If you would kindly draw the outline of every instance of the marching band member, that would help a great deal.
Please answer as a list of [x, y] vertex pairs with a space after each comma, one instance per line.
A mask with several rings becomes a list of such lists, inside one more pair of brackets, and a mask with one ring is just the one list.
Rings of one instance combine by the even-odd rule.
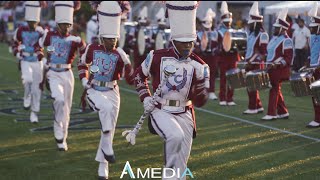
[[53, 105], [55, 117], [54, 124], [54, 135], [59, 151], [68, 151], [67, 141], [68, 131], [74, 86], [74, 77], [71, 69], [71, 65], [74, 60], [77, 51], [80, 50], [80, 55], [84, 53], [86, 44], [81, 38], [70, 34], [71, 27], [73, 23], [73, 12], [81, 7], [79, 1], [54, 1], [55, 11], [55, 20], [57, 24], [57, 31], [48, 31], [46, 30], [44, 35], [35, 46], [39, 61], [41, 61], [43, 57], [43, 47], [53, 46], [55, 51], [48, 55], [48, 62], [43, 62], [48, 69], [46, 76], [48, 80], [52, 98], [54, 99]]
[[282, 82], [289, 79], [290, 73], [290, 66], [293, 59], [293, 42], [289, 37], [286, 32], [290, 24], [286, 20], [288, 9], [286, 8], [281, 10], [276, 21], [273, 25], [275, 27], [272, 39], [270, 41], [267, 47], [267, 56], [266, 61], [273, 64], [268, 65], [269, 71], [268, 71], [270, 79], [271, 87], [269, 95], [269, 99], [268, 110], [267, 115], [262, 118], [262, 120], [285, 119], [289, 118], [288, 110], [285, 104], [281, 89]]
[[[130, 46], [133, 51], [134, 55], [134, 69], [136, 70], [137, 66], [138, 68], [142, 62], [146, 57], [147, 56], [147, 52], [151, 50], [151, 42], [150, 39], [152, 38], [147, 36], [147, 39], [145, 39], [145, 35], [142, 37], [139, 36], [139, 31], [141, 30], [145, 31], [146, 27], [149, 23], [148, 18], [147, 20], [148, 10], [146, 6], [144, 6], [142, 10], [140, 12], [138, 19], [138, 24], [136, 27], [132, 27], [130, 30], [128, 38], [128, 41]], [[139, 44], [139, 38], [141, 38], [140, 41], [145, 40], [145, 43], [141, 44]], [[139, 52], [139, 48], [144, 49], [144, 51], [142, 54]], [[140, 46], [145, 46], [143, 47], [138, 47]]]
[[87, 21], [86, 30], [86, 40], [87, 44], [92, 44], [90, 43], [96, 42], [97, 35], [98, 33], [98, 29], [97, 16], [95, 15], [94, 14], [88, 22]]
[[[123, 68], [125, 68], [125, 77], [128, 84], [133, 84], [133, 71], [129, 57], [120, 47], [115, 48], [117, 41], [120, 37], [120, 33], [121, 13], [123, 13], [119, 2], [115, 1], [103, 1], [99, 4], [95, 4], [99, 7], [97, 8], [99, 28], [99, 37], [102, 44], [89, 44], [87, 47], [78, 64], [79, 74], [83, 87], [87, 90], [87, 100], [91, 108], [99, 113], [99, 117], [101, 125], [101, 135], [99, 147], [96, 156], [95, 160], [99, 162], [99, 167], [98, 171], [99, 179], [108, 179], [109, 170], [108, 163], [115, 163], [115, 157], [112, 145], [118, 116], [120, 107], [120, 94], [117, 82], [120, 78]], [[99, 71], [93, 77], [92, 83], [89, 82], [88, 69], [91, 65], [95, 65], [99, 67]]]
[[[267, 33], [265, 31], [263, 27], [263, 16], [259, 14], [258, 6], [258, 2], [254, 2], [254, 3], [251, 8], [249, 14], [249, 21], [248, 21], [250, 33], [249, 34], [247, 42], [247, 49], [245, 57], [245, 61], [248, 63], [246, 67], [246, 72], [254, 70], [262, 69], [264, 68], [263, 64], [250, 64], [253, 62], [263, 63], [265, 59], [265, 55], [267, 54], [267, 45], [269, 41], [269, 37]], [[253, 91], [249, 92], [248, 88], [247, 91], [249, 99], [249, 102], [248, 109], [242, 113], [246, 114], [256, 114], [264, 111], [259, 95], [259, 91]]]
[[[168, 42], [168, 38], [166, 37], [165, 30], [167, 27], [166, 23], [167, 23], [165, 16], [165, 12], [164, 8], [160, 8], [157, 14], [156, 13], [156, 18], [158, 23], [157, 32], [153, 34], [152, 43], [153, 41], [152, 46], [154, 50], [157, 50], [167, 48], [168, 48], [169, 43]], [[159, 37], [157, 36], [161, 36], [161, 38]], [[158, 40], [156, 39], [159, 38]]]
[[[170, 22], [173, 48], [151, 51], [141, 65], [135, 72], [135, 85], [146, 112], [151, 112], [149, 122], [150, 131], [159, 135], [165, 141], [165, 167], [175, 169], [179, 168], [182, 171], [186, 169], [191, 149], [193, 137], [196, 135], [196, 128], [194, 112], [194, 106], [200, 107], [204, 105], [208, 99], [209, 77], [209, 67], [196, 55], [192, 53], [194, 42], [197, 38], [196, 31], [196, 9], [198, 5], [196, 1], [167, 1], [166, 5]], [[147, 82], [148, 77], [152, 77], [152, 90], [155, 91], [164, 77], [164, 70], [167, 65], [172, 65], [176, 67], [176, 71], [174, 75], [170, 77], [164, 84], [161, 89], [161, 97], [157, 97], [154, 105]], [[166, 169], [166, 174], [172, 176], [172, 171]]]
[[200, 57], [209, 65], [211, 74], [210, 78], [209, 99], [213, 100], [217, 100], [217, 96], [215, 94], [215, 77], [217, 70], [217, 54], [215, 54], [215, 47], [217, 46], [218, 38], [218, 32], [215, 30], [211, 30], [214, 28], [213, 21], [216, 15], [215, 12], [214, 13], [210, 7], [206, 12], [206, 16], [202, 19], [202, 22], [203, 30], [197, 32], [197, 40], [196, 44], [195, 53]]
[[[29, 26], [23, 26], [16, 29], [14, 36], [14, 44], [13, 49], [14, 54], [19, 60], [19, 68], [21, 68], [21, 74], [22, 82], [24, 86], [24, 91], [23, 104], [25, 109], [29, 109], [31, 105], [30, 121], [33, 123], [38, 123], [38, 117], [37, 113], [40, 111], [41, 91], [38, 85], [42, 82], [43, 63], [38, 61], [34, 46], [39, 39], [43, 35], [44, 31], [42, 27], [38, 26], [39, 20], [40, 22], [41, 6], [44, 7], [48, 4], [44, 1], [28, 1], [25, 5], [25, 19]], [[26, 48], [21, 48], [23, 46]]]
[[220, 27], [218, 29], [218, 44], [217, 51], [218, 61], [218, 65], [220, 69], [220, 90], [219, 95], [220, 103], [218, 103], [222, 106], [227, 106], [225, 105], [233, 106], [237, 104], [233, 101], [233, 98], [234, 90], [229, 87], [229, 85], [227, 88], [226, 79], [226, 72], [229, 70], [237, 67], [237, 63], [240, 59], [239, 53], [238, 53], [237, 49], [232, 49], [228, 52], [225, 52], [223, 48], [223, 41], [224, 35], [226, 31], [234, 31], [231, 27], [232, 21], [232, 13], [228, 11], [228, 6], [226, 2], [227, 1], [223, 1], [221, 7], [220, 12], [221, 10], [221, 19], [222, 23]]
[[[320, 45], [320, 18], [317, 14], [318, 7], [318, 3], [316, 2], [315, 2], [313, 8], [309, 11], [308, 15], [311, 17], [311, 22], [309, 25], [311, 32], [311, 36], [310, 45], [311, 53], [309, 66], [312, 67], [317, 67], [313, 75], [316, 81], [320, 79], [320, 69], [318, 68], [320, 65], [319, 59]], [[316, 103], [315, 99], [316, 98], [312, 97], [313, 106], [314, 108], [314, 112], [315, 116], [313, 121], [312, 121], [306, 126], [309, 128], [316, 128], [320, 127], [320, 105]]]

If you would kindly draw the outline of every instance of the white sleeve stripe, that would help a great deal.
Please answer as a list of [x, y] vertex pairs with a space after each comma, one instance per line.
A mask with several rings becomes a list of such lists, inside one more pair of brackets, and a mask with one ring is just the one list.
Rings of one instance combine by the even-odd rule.
[[87, 70], [80, 70], [79, 69], [78, 74], [83, 74], [89, 71]]
[[39, 46], [43, 48], [44, 46], [44, 42], [46, 38], [48, 31], [46, 28], [43, 35], [39, 40]]
[[18, 41], [17, 38], [18, 27], [15, 31], [13, 39], [15, 40], [13, 41]]
[[85, 60], [86, 60], [87, 53], [91, 45], [90, 43], [86, 48], [85, 53], [83, 53], [80, 59], [80, 63], [83, 64], [87, 64]]
[[143, 74], [148, 77], [150, 76], [150, 70], [153, 59], [153, 54], [154, 50], [151, 50], [149, 54], [148, 54], [146, 59], [143, 61], [141, 65], [142, 67]]

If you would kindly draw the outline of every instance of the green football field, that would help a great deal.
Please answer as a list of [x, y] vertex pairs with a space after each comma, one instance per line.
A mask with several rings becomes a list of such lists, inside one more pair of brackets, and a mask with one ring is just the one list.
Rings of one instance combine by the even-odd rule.
[[[196, 110], [198, 133], [194, 140], [191, 155], [187, 164], [195, 179], [203, 180], [224, 179], [320, 179], [320, 129], [308, 129], [304, 126], [314, 118], [311, 97], [294, 97], [287, 81], [282, 88], [286, 104], [290, 114], [290, 119], [265, 122], [259, 119], [266, 114], [250, 115], [242, 115], [242, 111], [246, 110], [248, 99], [245, 89], [235, 90], [235, 102], [239, 105], [231, 107], [220, 107], [217, 101], [210, 101], [203, 107]], [[97, 114], [87, 111], [80, 114], [79, 107], [79, 102], [82, 90], [75, 67], [76, 84], [74, 94], [74, 100], [69, 131], [68, 143], [69, 151], [65, 152], [57, 151], [52, 129], [53, 122], [52, 101], [49, 97], [49, 92], [45, 91], [42, 98], [41, 111], [39, 115], [39, 123], [35, 125], [28, 122], [29, 112], [24, 110], [22, 104], [23, 89], [15, 58], [9, 53], [6, 45], [0, 43], [0, 161], [0, 180], [18, 180], [22, 179], [35, 180], [90, 180], [97, 179], [97, 173], [98, 163], [94, 160], [100, 138], [99, 121]], [[117, 160], [115, 164], [110, 165], [110, 179], [119, 179], [125, 164], [128, 160], [134, 172], [139, 168], [143, 170], [150, 168], [163, 168], [163, 141], [157, 136], [149, 134], [146, 122], [138, 136], [136, 146], [127, 146], [126, 139], [120, 135], [124, 127], [129, 127], [136, 124], [143, 110], [134, 88], [120, 81], [121, 93], [121, 107], [114, 142], [114, 148]], [[261, 96], [265, 110], [267, 108], [268, 90], [262, 90]], [[124, 179], [130, 179], [127, 174]]]

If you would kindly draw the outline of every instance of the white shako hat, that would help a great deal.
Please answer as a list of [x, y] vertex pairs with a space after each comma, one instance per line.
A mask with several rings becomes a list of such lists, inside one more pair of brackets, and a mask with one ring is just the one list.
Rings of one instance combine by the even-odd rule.
[[281, 27], [287, 30], [288, 29], [290, 25], [289, 22], [286, 21], [287, 14], [288, 12], [288, 8], [285, 8], [280, 11], [275, 23], [272, 25], [275, 27]]
[[312, 5], [312, 9], [308, 12], [308, 16], [310, 16], [311, 17], [309, 26], [311, 27], [320, 26], [320, 18], [317, 14], [318, 8], [318, 3], [319, 2], [315, 1], [313, 7]]
[[56, 23], [66, 23], [73, 24], [73, 20], [74, 6], [74, 1], [56, 1], [54, 2], [55, 10], [55, 19]]
[[221, 13], [221, 21], [224, 22], [232, 22], [232, 14], [233, 13], [229, 12], [227, 3], [225, 2], [227, 1], [223, 1], [221, 5], [220, 11]]
[[138, 18], [138, 22], [141, 23], [146, 23], [147, 21], [148, 13], [148, 9], [145, 5], [142, 10], [140, 12]]
[[25, 6], [25, 20], [28, 21], [34, 21], [38, 22], [40, 21], [41, 9], [40, 2], [38, 1], [26, 1]]
[[158, 20], [158, 24], [165, 25], [166, 25], [165, 13], [164, 8], [160, 8], [156, 15], [156, 19]]
[[216, 13], [210, 8], [209, 8], [206, 13], [206, 15], [202, 20], [202, 25], [206, 28], [211, 28], [212, 26], [213, 18], [217, 17], [216, 16]]
[[98, 18], [99, 22], [99, 36], [107, 38], [120, 38], [120, 27], [122, 10], [117, 1], [104, 1], [102, 2], [101, 2], [97, 9]]
[[197, 36], [196, 31], [196, 10], [198, 6], [198, 5], [197, 1], [168, 1], [167, 0], [166, 5], [168, 11], [168, 15], [170, 23], [171, 35], [172, 39], [181, 42], [188, 42], [196, 40]]
[[255, 1], [252, 6], [249, 12], [249, 19], [248, 23], [261, 22], [263, 21], [263, 16], [259, 14], [258, 3], [259, 2]]

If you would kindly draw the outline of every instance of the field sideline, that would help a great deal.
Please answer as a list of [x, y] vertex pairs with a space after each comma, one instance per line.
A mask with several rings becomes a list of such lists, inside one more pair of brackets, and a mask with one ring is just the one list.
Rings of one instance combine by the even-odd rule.
[[[209, 101], [206, 106], [196, 110], [198, 134], [194, 140], [190, 159], [187, 165], [193, 174], [195, 179], [204, 180], [219, 179], [320, 179], [320, 129], [308, 129], [304, 126], [314, 118], [311, 97], [294, 98], [288, 81], [283, 86], [284, 98], [290, 114], [290, 119], [264, 122], [259, 119], [266, 113], [250, 116], [241, 114], [247, 107], [248, 99], [245, 89], [235, 90], [235, 101], [238, 105], [234, 107], [220, 107], [217, 101]], [[82, 90], [75, 66], [74, 69], [76, 81], [73, 107], [68, 142], [69, 152], [58, 152], [50, 126], [53, 124], [51, 102], [48, 91], [44, 92], [38, 126], [28, 122], [29, 112], [22, 109], [22, 102], [23, 90], [15, 58], [8, 53], [8, 46], [0, 44], [0, 142], [0, 179], [7, 180], [18, 180], [22, 179], [39, 180], [47, 179], [51, 180], [92, 180], [97, 179], [97, 171], [98, 163], [94, 160], [100, 137], [99, 124], [97, 115], [91, 112], [79, 113], [79, 102]], [[149, 134], [146, 122], [138, 136], [136, 145], [128, 147], [121, 133], [124, 129], [117, 129], [114, 140], [114, 148], [116, 155], [117, 163], [110, 166], [110, 179], [119, 179], [125, 163], [129, 161], [134, 171], [138, 168], [144, 169], [149, 168], [162, 168], [163, 144], [159, 137]], [[121, 105], [118, 126], [131, 126], [136, 124], [143, 110], [133, 87], [132, 88], [120, 81], [121, 93]], [[267, 109], [268, 89], [260, 93], [265, 110]], [[125, 179], [130, 179], [127, 175]]]

